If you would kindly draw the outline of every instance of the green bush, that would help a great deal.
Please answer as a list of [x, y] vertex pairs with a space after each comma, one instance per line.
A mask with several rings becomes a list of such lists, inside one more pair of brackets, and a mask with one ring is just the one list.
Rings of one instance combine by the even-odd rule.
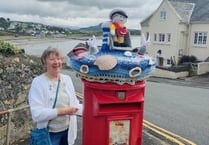
[[187, 63], [191, 62], [189, 63], [195, 63], [197, 60], [198, 59], [194, 56], [188, 56], [184, 55], [184, 57], [183, 55], [179, 61], [179, 64]]
[[5, 56], [9, 56], [17, 54], [21, 54], [25, 52], [23, 51], [25, 50], [17, 48], [16, 46], [7, 42], [0, 40], [0, 53]]

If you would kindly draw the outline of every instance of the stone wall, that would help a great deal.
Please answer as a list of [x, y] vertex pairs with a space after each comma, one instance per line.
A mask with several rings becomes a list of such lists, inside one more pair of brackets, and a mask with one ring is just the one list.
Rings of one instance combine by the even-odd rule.
[[[4, 56], [0, 54], [0, 113], [0, 145], [4, 145], [6, 141], [6, 135], [8, 120], [8, 111], [9, 109], [11, 119], [11, 123], [9, 124], [10, 128], [10, 141], [14, 143], [15, 139], [18, 140], [28, 134], [28, 131], [31, 127], [31, 116], [29, 111], [28, 108], [19, 110], [20, 111], [11, 112], [10, 111], [16, 108], [20, 108], [23, 106], [27, 106], [28, 104], [27, 97], [31, 82], [34, 77], [42, 73], [43, 72], [43, 68], [41, 64], [40, 60], [41, 59], [34, 56], [30, 56], [25, 54], [20, 54], [7, 57]], [[3, 113], [3, 112], [7, 112], [7, 113]]]

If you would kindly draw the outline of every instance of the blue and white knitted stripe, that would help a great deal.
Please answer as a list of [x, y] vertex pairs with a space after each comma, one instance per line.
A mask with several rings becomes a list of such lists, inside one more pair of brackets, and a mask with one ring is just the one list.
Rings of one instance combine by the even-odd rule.
[[109, 43], [108, 39], [109, 39], [110, 28], [109, 28], [111, 23], [109, 20], [108, 22], [104, 22], [102, 25], [103, 34], [102, 43], [102, 48], [100, 49], [106, 50], [104, 49], [109, 49], [109, 44], [107, 43]]

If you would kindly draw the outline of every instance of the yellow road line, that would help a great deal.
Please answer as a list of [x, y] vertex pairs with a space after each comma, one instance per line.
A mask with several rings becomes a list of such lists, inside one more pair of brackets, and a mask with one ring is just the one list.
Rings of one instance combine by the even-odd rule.
[[180, 136], [171, 132], [157, 126], [145, 120], [143, 120], [144, 125], [147, 124], [150, 126], [151, 126], [158, 129], [159, 130], [160, 130], [168, 134], [176, 137], [179, 138], [184, 141], [190, 144], [191, 145], [197, 145], [191, 141]]
[[185, 145], [185, 144], [170, 136], [169, 136], [166, 134], [159, 131], [158, 130], [151, 127], [146, 124], [144, 124], [142, 125], [148, 128], [154, 132], [158, 134], [171, 141], [172, 142], [174, 142], [178, 144], [179, 145]]

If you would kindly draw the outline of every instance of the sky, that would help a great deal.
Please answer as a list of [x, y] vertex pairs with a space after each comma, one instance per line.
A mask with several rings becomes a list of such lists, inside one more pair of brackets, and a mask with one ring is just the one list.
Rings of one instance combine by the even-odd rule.
[[128, 17], [127, 22], [125, 25], [128, 29], [141, 29], [140, 22], [146, 18], [158, 8], [162, 1], [163, 0], [0, 0], [0, 17], [8, 18], [12, 21], [36, 22], [48, 25], [70, 27], [78, 27], [82, 28], [92, 26], [94, 26], [106, 21], [109, 21], [109, 15], [112, 10], [118, 8], [123, 9], [127, 13]]

